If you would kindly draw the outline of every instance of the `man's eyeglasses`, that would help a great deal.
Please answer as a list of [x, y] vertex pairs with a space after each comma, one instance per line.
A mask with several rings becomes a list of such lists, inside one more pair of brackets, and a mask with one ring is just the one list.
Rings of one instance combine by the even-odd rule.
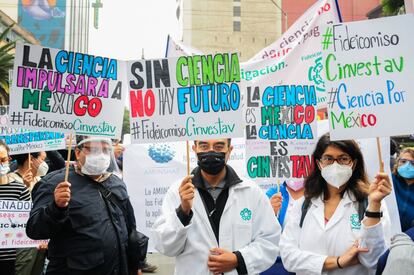
[[414, 166], [414, 160], [411, 160], [402, 158], [400, 159], [399, 159], [398, 163], [400, 164], [398, 165], [403, 165], [407, 163], [408, 162], [412, 163], [410, 164]]
[[96, 153], [103, 152], [105, 154], [109, 154], [111, 152], [111, 148], [109, 147], [96, 147], [86, 146], [82, 146], [82, 151], [84, 148], [85, 153]]
[[349, 165], [352, 163], [353, 159], [349, 156], [341, 156], [337, 158], [335, 158], [331, 156], [322, 156], [322, 159], [321, 157], [320, 162], [324, 165], [332, 165], [336, 160], [338, 164], [343, 165]]

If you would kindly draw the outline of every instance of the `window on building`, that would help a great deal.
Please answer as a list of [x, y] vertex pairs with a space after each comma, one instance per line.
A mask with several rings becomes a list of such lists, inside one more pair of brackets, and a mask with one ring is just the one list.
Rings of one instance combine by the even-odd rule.
[[240, 32], [241, 30], [241, 22], [239, 21], [234, 21], [233, 24], [233, 31], [236, 32]]
[[233, 9], [233, 16], [236, 17], [240, 17], [241, 15], [241, 7], [239, 6], [234, 6]]

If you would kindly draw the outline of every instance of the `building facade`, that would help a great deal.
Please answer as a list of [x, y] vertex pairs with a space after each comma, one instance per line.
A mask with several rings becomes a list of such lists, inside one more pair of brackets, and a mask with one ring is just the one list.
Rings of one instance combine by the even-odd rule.
[[251, 0], [247, 1], [239, 0], [182, 0], [180, 5], [179, 20], [182, 20], [183, 32], [183, 42], [205, 53], [227, 52], [234, 51], [240, 52], [240, 57], [242, 61], [247, 60], [267, 45], [273, 42], [280, 36], [282, 31], [281, 24], [282, 13], [280, 8], [281, 0]]

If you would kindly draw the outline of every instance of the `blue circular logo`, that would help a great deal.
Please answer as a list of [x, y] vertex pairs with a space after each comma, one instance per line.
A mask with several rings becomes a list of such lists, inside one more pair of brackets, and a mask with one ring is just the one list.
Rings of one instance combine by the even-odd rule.
[[174, 157], [175, 156], [175, 152], [169, 145], [163, 144], [155, 144], [150, 146], [148, 150], [148, 154], [151, 158], [153, 160], [157, 163], [167, 163], [171, 161]]

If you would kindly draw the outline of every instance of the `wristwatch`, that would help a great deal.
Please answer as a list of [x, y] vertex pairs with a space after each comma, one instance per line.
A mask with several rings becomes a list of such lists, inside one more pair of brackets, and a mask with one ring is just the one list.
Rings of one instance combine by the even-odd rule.
[[365, 211], [365, 216], [371, 218], [381, 218], [383, 217], [383, 213], [382, 211], [378, 212], [375, 212]]

